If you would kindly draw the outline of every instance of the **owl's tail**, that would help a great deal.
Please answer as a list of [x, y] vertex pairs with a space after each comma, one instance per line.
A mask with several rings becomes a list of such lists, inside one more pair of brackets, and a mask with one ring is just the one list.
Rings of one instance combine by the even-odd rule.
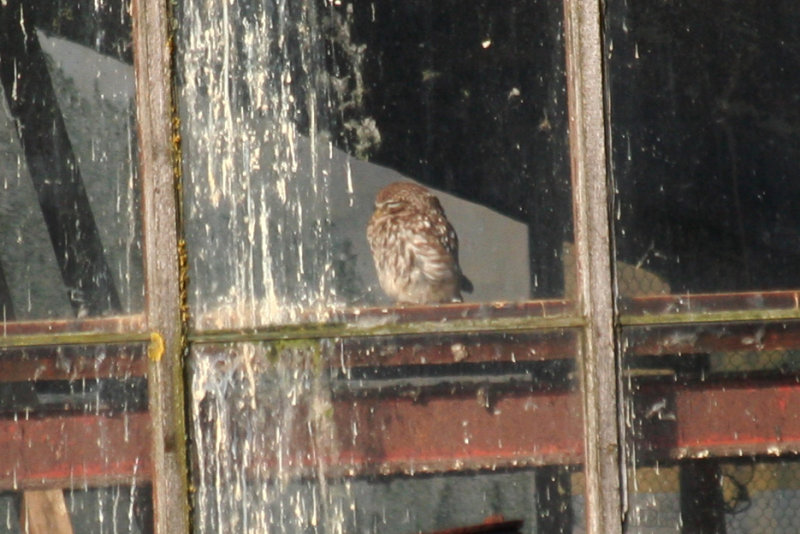
[[463, 273], [459, 273], [460, 275], [460, 290], [467, 293], [472, 293], [474, 289], [473, 285], [469, 278], [466, 277]]

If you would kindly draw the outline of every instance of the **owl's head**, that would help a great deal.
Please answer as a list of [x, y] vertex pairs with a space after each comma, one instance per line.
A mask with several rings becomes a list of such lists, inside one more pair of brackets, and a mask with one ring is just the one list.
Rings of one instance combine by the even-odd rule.
[[376, 197], [375, 206], [375, 210], [382, 212], [392, 212], [403, 209], [412, 208], [423, 210], [432, 209], [440, 209], [438, 200], [428, 189], [420, 185], [410, 182], [395, 182], [381, 189]]

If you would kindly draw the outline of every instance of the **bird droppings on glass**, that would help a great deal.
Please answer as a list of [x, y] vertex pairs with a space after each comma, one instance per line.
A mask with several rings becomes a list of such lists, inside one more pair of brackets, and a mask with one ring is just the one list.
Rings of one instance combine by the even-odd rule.
[[[381, 88], [374, 79], [392, 48], [369, 28], [362, 8], [349, 3], [200, 3], [187, 0], [179, 10], [179, 106], [181, 117], [186, 232], [191, 280], [189, 296], [195, 327], [218, 328], [326, 320], [335, 309], [394, 304], [380, 289], [365, 234], [378, 190], [395, 181], [432, 181], [432, 169], [413, 169], [407, 162], [391, 163], [393, 153], [405, 150], [402, 140], [388, 146], [384, 133], [403, 127], [374, 115], [389, 104], [375, 104], [375, 95], [400, 88]], [[536, 124], [545, 116], [552, 124], [538, 155], [509, 156], [508, 150], [522, 150], [528, 141], [517, 139], [507, 147], [485, 136], [486, 149], [474, 144], [504, 175], [493, 182], [488, 171], [481, 179], [498, 199], [485, 205], [477, 192], [467, 196], [467, 177], [457, 195], [445, 192], [454, 181], [442, 174], [432, 187], [460, 238], [460, 262], [476, 286], [468, 301], [521, 301], [535, 294], [564, 295], [572, 272], [565, 244], [570, 238], [569, 210], [539, 203], [570, 188], [567, 167], [559, 165], [536, 196], [516, 194], [528, 189], [533, 165], [554, 165], [565, 156], [566, 124], [556, 95], [540, 103], [530, 83], [540, 92], [555, 91], [540, 73], [534, 81], [515, 79], [510, 65], [505, 82], [490, 86], [499, 117], [517, 117], [514, 112], [529, 93]], [[510, 36], [493, 40], [486, 69], [495, 62], [501, 70], [515, 44]], [[413, 109], [425, 123], [414, 126], [414, 136], [427, 133], [430, 144], [448, 136], [431, 133], [433, 121], [441, 120]], [[418, 87], [416, 77], [411, 87], [423, 105], [431, 107], [434, 86]], [[461, 66], [454, 66], [438, 81], [443, 89], [459, 82]], [[536, 53], [547, 61], [559, 58], [545, 42]], [[479, 138], [477, 126], [459, 126], [454, 123], [436, 128], [466, 129]], [[467, 145], [449, 155], [459, 166]], [[531, 271], [540, 264], [554, 273], [545, 277]], [[480, 84], [480, 77], [470, 72], [468, 84]], [[416, 5], [413, 17], [423, 16], [426, 8]], [[548, 237], [533, 241], [532, 228]], [[391, 16], [383, 13], [382, 25], [392, 26]], [[430, 44], [424, 44], [418, 53], [427, 58]], [[474, 95], [469, 99], [476, 102], [489, 96]], [[464, 115], [474, 106], [465, 101]], [[417, 163], [429, 160], [420, 153]], [[367, 67], [373, 78], [364, 78]]]
[[[541, 375], [568, 372], [558, 364], [528, 361], [504, 366], [500, 362], [467, 364], [438, 376], [419, 369], [399, 375], [396, 368], [379, 369], [368, 365], [370, 345], [389, 357], [420, 358], [423, 350], [432, 361], [451, 362], [445, 344], [394, 346], [352, 341], [319, 340], [262, 344], [246, 343], [195, 346], [189, 359], [191, 396], [192, 474], [195, 526], [199, 532], [237, 531], [248, 532], [386, 532], [399, 534], [478, 524], [491, 515], [525, 521], [527, 532], [536, 531], [538, 479], [533, 474], [537, 455], [560, 450], [549, 461], [579, 462], [581, 444], [579, 415], [566, 420], [553, 417], [546, 391], [551, 387]], [[503, 351], [508, 340], [463, 338], [461, 346], [469, 344], [476, 355]], [[524, 394], [539, 391], [544, 407], [523, 415]], [[582, 498], [566, 484], [561, 496], [578, 508]], [[579, 401], [575, 395], [566, 395], [561, 398], [573, 415]], [[490, 368], [494, 374], [488, 385], [484, 377]]]
[[[7, 0], [0, 3], [0, 290], [4, 343], [0, 353], [0, 473], [0, 530], [14, 533], [42, 530], [35, 522], [54, 517], [60, 532], [147, 532], [152, 530], [151, 484], [153, 474], [145, 347], [130, 339], [111, 344], [88, 331], [106, 328], [115, 332], [131, 328], [144, 307], [141, 193], [130, 4], [114, 0], [72, 2]], [[63, 345], [65, 329], [75, 336]]]
[[[537, 516], [537, 501], [559, 480], [564, 488], [548, 502], [560, 522], [571, 524], [582, 497], [569, 484], [581, 464], [582, 430], [573, 362], [578, 346], [572, 332], [548, 332], [553, 337], [440, 335], [437, 329], [451, 321], [489, 320], [535, 297], [553, 297], [553, 310], [563, 309], [572, 286], [571, 224], [560, 3], [528, 2], [511, 10], [477, 3], [468, 10], [419, 2], [389, 5], [342, 2], [205, 2], [185, 0], [177, 7], [178, 108], [181, 119], [184, 229], [188, 253], [190, 325], [190, 430], [194, 525], [199, 532], [375, 532], [399, 534], [478, 524], [498, 514], [531, 532], [547, 521]], [[303, 338], [320, 323], [357, 319], [359, 328], [393, 328], [398, 300], [381, 289], [366, 231], [380, 190], [393, 182], [422, 183], [435, 195], [458, 236], [458, 267], [450, 273], [457, 284], [431, 299], [400, 301], [431, 326], [429, 334], [365, 339]], [[283, 326], [296, 331], [284, 341], [255, 341], [263, 330], [281, 336]], [[534, 470], [550, 462], [561, 466], [557, 471]], [[493, 30], [489, 18], [508, 31]], [[449, 30], [437, 31], [435, 17]], [[539, 313], [549, 318], [549, 303]]]

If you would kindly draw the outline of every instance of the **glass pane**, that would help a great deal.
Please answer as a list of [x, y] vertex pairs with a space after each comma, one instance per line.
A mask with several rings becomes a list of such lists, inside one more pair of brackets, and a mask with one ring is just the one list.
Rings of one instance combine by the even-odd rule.
[[[780, 290], [800, 287], [800, 212], [795, 205], [800, 189], [795, 166], [800, 154], [796, 133], [800, 125], [797, 87], [800, 82], [800, 13], [795, 2], [779, 1], [766, 5], [740, 0], [721, 2], [608, 1], [606, 24], [613, 175], [616, 191], [618, 282], [622, 296], [731, 291]], [[740, 307], [761, 307], [765, 303], [741, 302]]]
[[190, 358], [194, 523], [199, 533], [228, 531], [265, 532], [395, 532], [401, 534], [479, 524], [485, 521], [524, 521], [510, 526], [528, 532], [569, 532], [581, 525], [582, 410], [574, 372], [577, 332], [563, 331], [534, 334], [471, 334], [352, 339], [196, 345]]
[[[147, 356], [145, 345], [102, 345], [98, 346], [35, 347], [0, 350], [0, 448], [4, 451], [0, 458], [0, 526], [3, 532], [65, 532], [152, 532], [152, 507], [151, 484], [153, 473], [151, 423], [148, 408]], [[41, 521], [44, 516], [53, 521], [42, 531]]]
[[[104, 488], [72, 489], [63, 491], [63, 509], [69, 517], [73, 532], [82, 532], [144, 534], [152, 532], [152, 519], [150, 486], [113, 486]], [[21, 493], [11, 492], [0, 493], [0, 524], [6, 534], [26, 534], [27, 532], [19, 519], [24, 511], [33, 512], [30, 508], [39, 496], [43, 502], [54, 502], [61, 490], [46, 491], [38, 490]], [[56, 528], [57, 523], [49, 523], [49, 528]], [[46, 510], [37, 509], [41, 514]]]
[[[561, 1], [550, 0], [442, 2], [204, 2], [184, 0], [180, 13], [179, 47], [186, 228], [191, 276], [190, 299], [200, 319], [220, 313], [227, 318], [218, 327], [322, 319], [330, 309], [339, 307], [448, 302], [463, 297], [469, 301], [511, 301], [568, 296], [573, 271], [569, 243], [572, 239]], [[472, 281], [468, 285], [453, 265], [443, 229], [436, 235], [438, 208], [426, 205], [418, 219], [402, 215], [408, 225], [417, 219], [421, 228], [409, 230], [411, 245], [428, 248], [394, 256], [429, 262], [409, 273], [385, 278], [415, 288], [392, 292], [381, 288], [366, 233], [379, 190], [395, 181], [415, 181], [433, 189], [457, 234], [460, 272]], [[413, 210], [407, 201], [386, 203], [385, 208]], [[401, 230], [384, 231], [379, 235], [394, 235]]]
[[643, 327], [626, 329], [621, 337], [625, 352], [623, 371], [627, 469], [628, 530], [638, 532], [795, 532], [799, 523], [796, 504], [800, 501], [800, 465], [795, 454], [800, 446], [800, 421], [795, 408], [800, 400], [800, 343], [798, 323], [734, 323], [700, 326]]
[[0, 116], [0, 303], [4, 319], [64, 318], [130, 313], [143, 309], [141, 233], [131, 38], [131, 21], [127, 1], [79, 2], [10, 0], [0, 5], [0, 70], [2, 101]]

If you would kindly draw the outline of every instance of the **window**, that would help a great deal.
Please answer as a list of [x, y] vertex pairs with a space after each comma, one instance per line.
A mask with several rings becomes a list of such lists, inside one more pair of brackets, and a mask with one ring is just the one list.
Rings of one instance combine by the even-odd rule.
[[[601, 5], [573, 0], [352, 2], [31, 2], [11, 0], [0, 6], [0, 72], [2, 79], [0, 247], [0, 424], [11, 454], [0, 462], [0, 509], [11, 531], [39, 532], [38, 518], [52, 516], [62, 530], [146, 532], [431, 532], [462, 527], [529, 532], [793, 532], [797, 524], [797, 429], [798, 235], [794, 198], [797, 10], [787, 5], [757, 8], [736, 0], [709, 8], [684, 2]], [[380, 190], [397, 181], [418, 183], [431, 191], [458, 237], [458, 266], [438, 303], [420, 302], [419, 291], [396, 295], [375, 267], [367, 233]], [[449, 267], [453, 248], [438, 252]], [[432, 230], [422, 222], [413, 240]]]
[[[238, 2], [217, 6], [212, 14], [205, 3], [184, 2], [179, 43], [185, 217], [193, 324], [190, 360], [196, 529], [321, 529], [336, 516], [345, 530], [392, 529], [397, 532], [440, 529], [500, 515], [532, 524], [581, 524], [579, 482], [583, 450], [581, 405], [575, 361], [581, 345], [576, 301], [562, 8], [558, 2], [534, 1], [519, 3], [296, 4], [287, 6]], [[460, 268], [477, 284], [462, 304], [397, 306], [380, 288], [366, 234], [378, 192], [392, 182], [412, 180], [434, 189], [458, 235]], [[436, 502], [447, 503], [447, 512], [429, 509]], [[548, 177], [534, 188], [535, 176]]]
[[619, 311], [628, 496], [629, 528], [645, 530], [679, 526], [690, 532], [747, 532], [792, 530], [798, 522], [795, 506], [794, 418], [782, 406], [793, 401], [797, 364], [795, 337], [797, 325], [797, 211], [790, 205], [799, 187], [789, 163], [797, 153], [790, 133], [797, 123], [796, 113], [784, 104], [794, 99], [796, 58], [788, 52], [797, 43], [792, 28], [798, 14], [786, 4], [758, 10], [744, 2], [729, 2], [712, 7], [684, 2], [668, 6], [651, 2], [634, 6], [612, 1], [608, 6], [605, 39], [608, 61], [610, 159], [615, 190], [615, 250]]
[[[146, 532], [181, 523], [165, 504], [167, 483], [185, 493], [178, 474], [183, 448], [172, 400], [176, 393], [167, 377], [176, 366], [174, 350], [178, 345], [179, 310], [172, 167], [152, 155], [169, 153], [169, 116], [166, 112], [167, 72], [158, 70], [157, 46], [143, 53], [146, 39], [167, 42], [157, 23], [159, 10], [136, 9], [127, 2], [30, 2], [13, 0], [0, 6], [0, 77], [3, 95], [0, 116], [2, 191], [0, 198], [0, 306], [4, 322], [0, 350], [0, 422], [5, 450], [0, 461], [0, 505], [7, 530], [29, 532], [113, 531]], [[143, 80], [151, 80], [161, 91], [147, 96], [142, 92]]]

